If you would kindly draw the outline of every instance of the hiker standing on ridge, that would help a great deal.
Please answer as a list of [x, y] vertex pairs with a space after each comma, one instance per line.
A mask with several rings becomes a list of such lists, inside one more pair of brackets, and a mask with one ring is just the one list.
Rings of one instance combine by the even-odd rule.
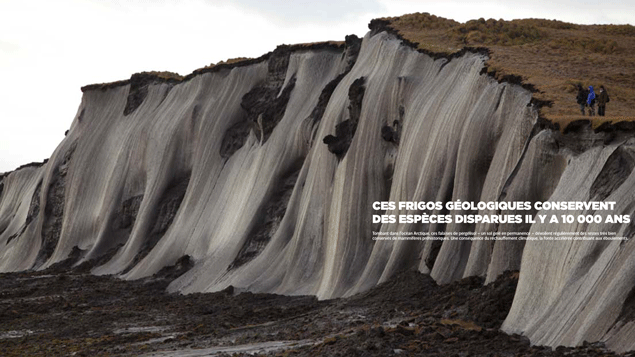
[[608, 94], [603, 86], [600, 86], [600, 91], [597, 98], [598, 102], [598, 115], [601, 116], [605, 116], [605, 108], [606, 104], [610, 101]]
[[577, 84], [578, 92], [576, 98], [577, 103], [580, 105], [581, 114], [584, 116], [585, 115], [585, 111], [586, 103], [588, 95], [588, 91], [587, 91], [583, 88], [581, 84]]
[[595, 111], [594, 104], [595, 106], [596, 96], [593, 87], [594, 86], [589, 86], [589, 93], [587, 99], [587, 104], [589, 107], [589, 116], [593, 116], [595, 115]]

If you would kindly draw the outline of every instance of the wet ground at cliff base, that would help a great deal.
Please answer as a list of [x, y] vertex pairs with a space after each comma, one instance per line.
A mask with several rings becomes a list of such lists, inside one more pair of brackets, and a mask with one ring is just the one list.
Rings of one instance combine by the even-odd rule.
[[245, 293], [231, 288], [215, 293], [182, 295], [165, 293], [170, 281], [188, 268], [187, 259], [151, 278], [135, 281], [123, 281], [113, 277], [89, 275], [85, 269], [66, 270], [57, 268], [39, 272], [0, 274], [0, 350], [4, 356], [54, 356], [61, 355], [90, 356], [104, 355], [151, 356], [239, 356], [256, 355], [279, 356], [386, 356], [393, 355], [458, 356], [558, 356], [575, 355], [598, 356], [612, 355], [600, 344], [588, 344], [575, 348], [552, 348], [531, 346], [525, 337], [514, 335], [506, 335], [498, 330], [511, 305], [518, 277], [518, 273], [508, 272], [494, 283], [484, 286], [481, 278], [469, 278], [449, 285], [439, 286], [428, 276], [413, 272], [404, 272], [393, 279], [365, 293], [344, 299], [320, 301], [313, 297]]

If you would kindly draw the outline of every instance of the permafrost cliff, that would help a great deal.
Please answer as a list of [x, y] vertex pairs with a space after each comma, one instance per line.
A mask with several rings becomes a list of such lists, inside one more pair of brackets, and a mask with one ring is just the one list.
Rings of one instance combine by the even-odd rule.
[[[171, 284], [170, 290], [185, 293], [220, 290], [230, 285], [251, 291], [287, 294], [314, 294], [321, 298], [345, 297], [370, 288], [405, 269], [418, 269], [443, 284], [472, 275], [485, 276], [489, 283], [506, 270], [521, 270], [514, 302], [502, 330], [525, 334], [534, 344], [573, 345], [600, 340], [619, 352], [635, 348], [634, 300], [635, 254], [633, 241], [373, 241], [372, 231], [554, 232], [610, 231], [632, 239], [635, 232], [633, 224], [429, 224], [372, 223], [374, 201], [615, 201], [614, 215], [635, 213], [635, 151], [632, 128], [612, 126], [595, 131], [583, 124], [563, 134], [540, 119], [530, 91], [516, 84], [498, 82], [482, 73], [488, 52], [475, 50], [445, 58], [418, 52], [378, 26], [362, 39], [348, 38], [346, 45], [283, 46], [259, 59], [195, 72], [179, 82], [148, 74], [134, 75], [129, 81], [85, 87], [83, 99], [68, 134], [45, 164], [24, 167], [0, 177], [0, 271], [43, 269], [70, 256], [95, 263], [93, 274], [116, 274], [126, 279], [145, 277], [189, 254], [195, 266]], [[418, 214], [414, 211], [396, 211], [392, 214]]]

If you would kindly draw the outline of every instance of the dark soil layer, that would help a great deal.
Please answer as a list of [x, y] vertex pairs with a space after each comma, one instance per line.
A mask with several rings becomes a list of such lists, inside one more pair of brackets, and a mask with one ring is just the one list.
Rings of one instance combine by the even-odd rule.
[[338, 124], [337, 124], [335, 129], [336, 135], [328, 135], [324, 137], [323, 142], [328, 145], [329, 151], [335, 154], [340, 160], [344, 157], [354, 137], [361, 113], [361, 109], [364, 93], [365, 95], [365, 77], [360, 77], [353, 82], [349, 88], [349, 104], [348, 108], [349, 112], [349, 118]]
[[[182, 295], [165, 293], [166, 284], [190, 266], [186, 257], [174, 267], [162, 271], [151, 278], [129, 282], [106, 276], [93, 276], [74, 271], [62, 273], [56, 268], [41, 272], [0, 274], [0, 349], [2, 356], [115, 355], [233, 355], [262, 354], [280, 356], [384, 356], [396, 354], [406, 355], [457, 356], [557, 356], [572, 355], [603, 356], [610, 355], [601, 344], [589, 344], [576, 348], [562, 348], [531, 347], [526, 337], [506, 335], [498, 330], [510, 307], [517, 281], [517, 273], [508, 273], [492, 284], [484, 287], [480, 278], [471, 278], [440, 287], [429, 277], [415, 272], [404, 273], [368, 292], [345, 299], [318, 301], [315, 297], [241, 293], [231, 287], [220, 293]], [[256, 347], [268, 342], [280, 342], [281, 346], [267, 350]]]

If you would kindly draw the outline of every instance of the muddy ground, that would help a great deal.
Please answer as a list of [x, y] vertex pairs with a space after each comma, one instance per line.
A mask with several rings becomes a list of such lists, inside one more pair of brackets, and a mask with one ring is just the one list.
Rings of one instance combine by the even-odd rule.
[[182, 295], [164, 293], [170, 281], [188, 269], [190, 261], [186, 258], [151, 278], [130, 282], [107, 276], [94, 276], [87, 273], [90, 267], [69, 270], [63, 264], [41, 272], [0, 274], [0, 356], [97, 356], [101, 355], [196, 356], [218, 355], [319, 356], [380, 356], [399, 355], [452, 356], [565, 356], [569, 355], [602, 356], [613, 355], [597, 343], [575, 348], [552, 348], [531, 346], [526, 338], [497, 331], [510, 308], [518, 277], [518, 273], [508, 272], [493, 284], [483, 287], [481, 278], [469, 278], [449, 285], [439, 286], [429, 277], [415, 272], [406, 272], [368, 292], [345, 299], [321, 301], [309, 296], [292, 297], [267, 294], [240, 293], [231, 289], [217, 293]]

